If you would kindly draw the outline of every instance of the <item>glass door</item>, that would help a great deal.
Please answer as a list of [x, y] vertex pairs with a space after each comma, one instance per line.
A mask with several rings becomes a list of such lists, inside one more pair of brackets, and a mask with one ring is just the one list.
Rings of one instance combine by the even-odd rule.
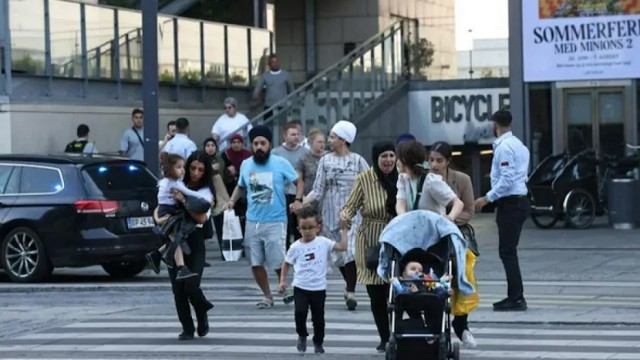
[[573, 155], [586, 149], [593, 148], [593, 125], [594, 121], [593, 101], [591, 91], [568, 91], [565, 95], [566, 116], [565, 116], [567, 125], [566, 130], [566, 150]]
[[621, 91], [597, 91], [597, 104], [598, 111], [597, 115], [598, 127], [598, 138], [599, 150], [604, 154], [618, 156], [624, 156], [625, 152], [624, 115], [624, 93]]
[[623, 156], [625, 149], [625, 97], [623, 88], [586, 88], [584, 89], [572, 89], [566, 90], [564, 95], [566, 128], [565, 137], [566, 149], [571, 155], [587, 149], [594, 149], [599, 153], [618, 156]]

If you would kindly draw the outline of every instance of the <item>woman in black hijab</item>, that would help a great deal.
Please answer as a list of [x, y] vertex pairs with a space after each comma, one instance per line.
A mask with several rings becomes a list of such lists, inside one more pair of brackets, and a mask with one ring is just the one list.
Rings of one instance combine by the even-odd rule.
[[387, 310], [387, 299], [389, 288], [388, 284], [377, 275], [374, 265], [367, 261], [367, 253], [374, 255], [379, 247], [378, 239], [383, 229], [395, 215], [396, 187], [398, 176], [396, 166], [395, 145], [391, 142], [379, 142], [372, 148], [372, 168], [358, 175], [352, 192], [341, 212], [341, 220], [349, 223], [359, 210], [362, 216], [362, 224], [357, 228], [356, 243], [356, 262], [358, 282], [365, 285], [371, 302], [371, 310], [381, 341], [377, 348], [378, 352], [384, 352], [386, 344], [389, 339], [389, 322]]

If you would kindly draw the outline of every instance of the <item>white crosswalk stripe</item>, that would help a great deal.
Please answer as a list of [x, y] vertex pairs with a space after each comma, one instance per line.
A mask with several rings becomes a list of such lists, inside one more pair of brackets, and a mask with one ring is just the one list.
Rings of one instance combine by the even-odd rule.
[[[166, 359], [185, 358], [246, 359], [250, 358], [279, 359], [296, 358], [295, 335], [292, 306], [277, 305], [272, 309], [260, 311], [254, 309], [255, 300], [231, 295], [212, 299], [217, 304], [210, 318], [211, 331], [208, 337], [188, 342], [179, 342], [177, 338], [180, 328], [175, 315], [111, 315], [87, 319], [43, 331], [0, 340], [0, 359], [38, 359], [43, 360], [64, 358], [102, 360], [113, 359]], [[472, 324], [474, 335], [479, 345], [476, 349], [462, 351], [462, 359], [564, 359], [587, 360], [592, 359], [639, 360], [640, 327], [590, 326], [563, 326], [504, 324]], [[339, 291], [329, 291], [327, 304], [325, 349], [330, 359], [357, 359], [384, 358], [374, 350], [379, 340], [374, 324], [370, 317], [366, 295], [358, 292], [359, 308], [356, 312], [347, 312], [344, 308], [343, 294]], [[590, 301], [589, 297], [554, 299], [558, 301]]]

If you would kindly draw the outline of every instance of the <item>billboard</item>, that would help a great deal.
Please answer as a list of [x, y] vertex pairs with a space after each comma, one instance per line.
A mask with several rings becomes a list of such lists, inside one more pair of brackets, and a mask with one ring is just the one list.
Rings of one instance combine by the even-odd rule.
[[409, 107], [410, 121], [409, 132], [426, 145], [430, 145], [437, 141], [445, 141], [452, 145], [462, 145], [470, 143], [485, 144], [491, 144], [494, 139], [490, 117], [495, 111], [510, 106], [509, 88], [481, 88], [479, 89], [432, 90], [410, 91], [409, 96]]
[[523, 40], [523, 62], [525, 82], [549, 81], [588, 80], [640, 78], [640, 0], [524, 0], [522, 10]]

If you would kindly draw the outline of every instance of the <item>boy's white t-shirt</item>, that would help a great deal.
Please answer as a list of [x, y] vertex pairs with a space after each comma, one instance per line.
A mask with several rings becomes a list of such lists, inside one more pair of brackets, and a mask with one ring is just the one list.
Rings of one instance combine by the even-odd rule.
[[297, 287], [304, 290], [313, 291], [317, 291], [326, 290], [327, 284], [327, 272], [329, 255], [333, 249], [336, 243], [328, 238], [318, 235], [315, 239], [309, 242], [303, 242], [298, 240], [293, 243], [286, 254], [285, 261], [293, 266], [294, 272], [294, 278], [292, 284], [293, 287]]

